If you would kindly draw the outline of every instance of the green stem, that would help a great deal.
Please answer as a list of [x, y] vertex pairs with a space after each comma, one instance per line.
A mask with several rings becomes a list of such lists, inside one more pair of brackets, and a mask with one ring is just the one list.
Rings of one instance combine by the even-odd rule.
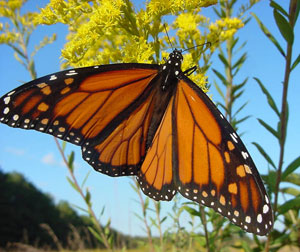
[[141, 191], [140, 191], [138, 182], [135, 179], [134, 183], [135, 182], [137, 190], [137, 193], [139, 197], [142, 208], [143, 216], [144, 223], [146, 228], [147, 234], [149, 245], [149, 250], [150, 252], [154, 252], [155, 251], [154, 248], [152, 239], [151, 230], [148, 224], [146, 217], [146, 212], [145, 203], [142, 196]]
[[[54, 139], [61, 155], [65, 164], [67, 167], [73, 182], [77, 189], [77, 190], [82, 198], [83, 198], [84, 202], [86, 202], [84, 193], [83, 192], [77, 181], [76, 177], [75, 177], [73, 172], [69, 165], [64, 153], [57, 139], [57, 138], [54, 137]], [[91, 204], [85, 204], [87, 205], [89, 214], [90, 214], [94, 221], [104, 244], [106, 248], [110, 251], [114, 251], [110, 246], [108, 241], [104, 233], [103, 229], [100, 224], [93, 210], [90, 205]]]
[[[288, 110], [287, 104], [288, 106], [287, 100], [289, 80], [291, 72], [292, 48], [293, 45], [288, 43], [287, 46], [286, 61], [285, 68], [285, 72], [283, 86], [282, 99], [282, 103], [280, 116], [281, 128], [280, 141], [279, 139], [280, 149], [279, 160], [278, 165], [276, 181], [274, 195], [275, 193], [274, 203], [273, 207], [275, 219], [276, 217], [278, 206], [278, 198], [281, 179], [283, 165], [284, 157], [285, 146], [287, 126], [288, 122], [287, 117]], [[296, 11], [297, 0], [290, 0], [289, 17], [289, 22], [294, 31], [295, 10]], [[269, 250], [271, 237], [269, 234], [265, 249], [266, 252], [270, 251]]]
[[201, 221], [203, 225], [204, 229], [205, 236], [206, 242], [206, 246], [207, 252], [211, 252], [210, 247], [209, 239], [208, 235], [207, 224], [205, 213], [204, 207], [200, 205], [199, 208], [201, 215]]
[[154, 202], [156, 212], [157, 222], [158, 229], [160, 237], [161, 252], [162, 251], [164, 251], [163, 236], [162, 230], [161, 227], [160, 212], [160, 203], [158, 202]]

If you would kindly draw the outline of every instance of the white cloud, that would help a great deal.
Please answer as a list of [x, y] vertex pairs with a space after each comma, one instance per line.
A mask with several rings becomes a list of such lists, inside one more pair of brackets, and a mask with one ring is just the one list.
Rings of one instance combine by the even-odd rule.
[[44, 157], [43, 155], [41, 162], [42, 160], [42, 163], [49, 165], [56, 165], [57, 163], [53, 153], [50, 153], [46, 154]]
[[4, 149], [6, 150], [5, 151], [14, 155], [19, 156], [23, 156], [25, 154], [25, 150], [21, 149], [19, 149], [12, 147], [8, 147]]

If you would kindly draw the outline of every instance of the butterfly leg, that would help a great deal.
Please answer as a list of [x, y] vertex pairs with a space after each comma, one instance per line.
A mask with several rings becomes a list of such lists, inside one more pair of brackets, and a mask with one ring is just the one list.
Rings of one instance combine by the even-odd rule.
[[198, 66], [193, 66], [195, 67], [192, 67], [184, 71], [183, 74], [187, 76], [191, 75], [192, 73], [196, 71], [197, 67]]

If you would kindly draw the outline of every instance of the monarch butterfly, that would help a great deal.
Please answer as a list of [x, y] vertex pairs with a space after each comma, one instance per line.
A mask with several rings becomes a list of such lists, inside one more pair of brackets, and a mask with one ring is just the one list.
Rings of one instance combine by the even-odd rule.
[[212, 208], [245, 231], [261, 235], [267, 234], [273, 226], [273, 216], [270, 202], [259, 174], [249, 154], [241, 140], [222, 114], [200, 88], [185, 75], [194, 69], [182, 72], [181, 65], [183, 58], [182, 51], [175, 48], [163, 65], [130, 63], [96, 66], [63, 71], [34, 80], [17, 88], [0, 98], [0, 121], [10, 126], [41, 131], [77, 145], [81, 146], [83, 159], [89, 163], [95, 170], [110, 176], [121, 176], [136, 175], [143, 193], [156, 200], [171, 200], [177, 191], [186, 198]]

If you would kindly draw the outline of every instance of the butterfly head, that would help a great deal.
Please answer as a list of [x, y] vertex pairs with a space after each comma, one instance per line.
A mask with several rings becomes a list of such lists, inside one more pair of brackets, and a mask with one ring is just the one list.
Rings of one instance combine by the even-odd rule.
[[177, 49], [173, 49], [175, 50], [173, 52], [169, 54], [168, 62], [168, 64], [170, 60], [172, 62], [170, 63], [175, 63], [177, 62], [181, 64], [181, 63], [183, 60], [182, 51]]
[[[180, 71], [181, 73], [181, 64], [183, 60], [182, 51], [177, 49], [174, 49], [172, 53], [170, 53], [168, 59], [167, 59], [165, 64], [164, 65], [163, 70], [166, 70], [166, 72], [171, 71], [175, 73], [176, 74], [174, 75], [178, 75]], [[177, 74], [176, 73], [177, 71]]]

